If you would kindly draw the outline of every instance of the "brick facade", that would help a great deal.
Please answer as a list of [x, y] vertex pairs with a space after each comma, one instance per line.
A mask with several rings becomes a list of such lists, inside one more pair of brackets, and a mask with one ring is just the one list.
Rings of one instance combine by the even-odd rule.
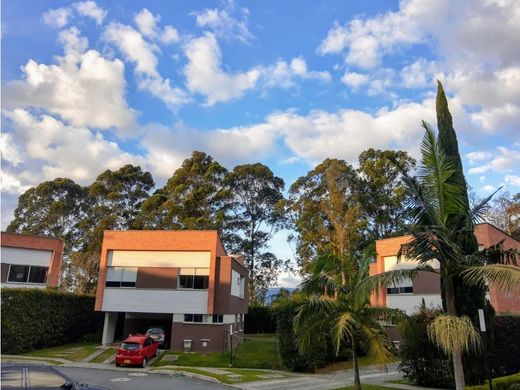
[[[47, 287], [56, 287], [59, 283], [64, 244], [60, 239], [45, 237], [4, 232], [1, 232], [1, 246], [24, 249], [52, 251], [51, 261], [49, 265], [47, 279]], [[6, 272], [5, 267], [2, 267], [2, 278]]]

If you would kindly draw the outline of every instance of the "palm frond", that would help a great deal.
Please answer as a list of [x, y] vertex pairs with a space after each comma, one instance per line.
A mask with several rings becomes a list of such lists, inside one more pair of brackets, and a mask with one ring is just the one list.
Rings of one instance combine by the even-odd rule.
[[463, 279], [467, 284], [480, 286], [483, 287], [488, 283], [493, 285], [503, 291], [515, 294], [520, 300], [520, 268], [516, 266], [500, 264], [489, 264], [491, 265], [469, 267], [469, 268], [462, 272]]
[[348, 337], [349, 338], [355, 337], [356, 329], [358, 325], [358, 320], [353, 312], [348, 311], [342, 313], [336, 317], [332, 331], [333, 338], [336, 349], [336, 353], [338, 353], [342, 341]]
[[428, 336], [432, 342], [436, 344], [447, 354], [451, 354], [455, 351], [463, 352], [477, 350], [481, 347], [481, 339], [479, 333], [474, 327], [470, 319], [466, 316], [459, 317], [457, 316], [443, 314], [438, 316], [428, 325], [427, 330]]
[[367, 356], [377, 364], [381, 364], [385, 365], [390, 362], [394, 356], [391, 351], [392, 343], [384, 329], [373, 322], [362, 322], [360, 325], [362, 340], [367, 349]]

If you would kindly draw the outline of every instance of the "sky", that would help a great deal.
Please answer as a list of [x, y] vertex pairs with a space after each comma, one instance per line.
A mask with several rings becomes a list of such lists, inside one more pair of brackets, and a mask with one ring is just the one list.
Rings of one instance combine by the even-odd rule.
[[[515, 0], [372, 0], [349, 2], [340, 0], [234, 1], [35, 1], [2, 1], [1, 147], [2, 209], [2, 230], [10, 222], [19, 194], [43, 181], [65, 176], [85, 186], [106, 169], [115, 170], [130, 162], [151, 172], [159, 188], [194, 150], [205, 151], [230, 170], [237, 164], [263, 162], [285, 181], [287, 187], [326, 158], [341, 158], [355, 165], [359, 154], [368, 148], [405, 150], [417, 159], [422, 136], [421, 119], [435, 125], [435, 105], [436, 79], [443, 83], [454, 120], [467, 181], [478, 196], [486, 196], [501, 186], [512, 194], [520, 191], [520, 3]], [[282, 233], [273, 241], [273, 251], [281, 257], [292, 257], [292, 250]], [[285, 274], [279, 285], [294, 285], [294, 278]]]

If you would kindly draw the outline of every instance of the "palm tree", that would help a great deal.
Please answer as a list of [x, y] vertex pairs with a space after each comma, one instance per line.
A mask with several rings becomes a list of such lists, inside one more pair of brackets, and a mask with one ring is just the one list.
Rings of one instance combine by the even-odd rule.
[[364, 347], [373, 361], [383, 364], [388, 363], [393, 356], [391, 349], [391, 343], [380, 321], [384, 319], [391, 321], [404, 317], [404, 313], [399, 310], [393, 309], [371, 307], [369, 303], [370, 291], [364, 288], [364, 281], [368, 276], [369, 265], [371, 257], [366, 250], [359, 260], [353, 256], [325, 254], [318, 257], [313, 265], [311, 274], [307, 277], [303, 284], [303, 288], [308, 294], [299, 308], [295, 320], [295, 328], [300, 351], [309, 350], [314, 338], [325, 331], [330, 331], [337, 353], [341, 345], [349, 341], [352, 349], [352, 357], [355, 383], [353, 388], [361, 389], [357, 351], [359, 347]]

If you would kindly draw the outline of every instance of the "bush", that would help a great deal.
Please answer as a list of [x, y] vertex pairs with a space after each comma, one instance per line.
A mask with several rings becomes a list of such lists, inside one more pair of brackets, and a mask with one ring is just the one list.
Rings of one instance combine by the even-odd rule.
[[268, 306], [253, 305], [255, 306], [249, 306], [248, 312], [245, 316], [244, 331], [246, 334], [261, 333], [276, 333], [276, 317], [273, 308]]
[[514, 374], [520, 372], [520, 341], [520, 315], [514, 315], [497, 315], [495, 318], [494, 345], [494, 351], [491, 357], [493, 377], [499, 377]]
[[288, 300], [276, 306], [277, 335], [280, 354], [283, 363], [287, 369], [294, 371], [313, 371], [332, 362], [334, 358], [334, 350], [331, 339], [327, 332], [322, 332], [313, 339], [311, 349], [305, 353], [301, 353], [298, 349], [294, 332], [293, 320], [296, 314], [298, 303], [292, 300]]
[[412, 315], [411, 322], [404, 324], [401, 328], [402, 341], [400, 351], [401, 362], [400, 369], [403, 373], [405, 378], [416, 385], [429, 387], [453, 388], [454, 380], [450, 362], [447, 356], [434, 345], [428, 338], [426, 330], [427, 326], [441, 310], [431, 309], [423, 305], [417, 314]]
[[54, 290], [32, 289], [2, 289], [1, 304], [2, 319], [1, 326], [2, 339], [1, 344], [3, 354], [18, 354], [30, 351], [77, 341], [87, 335], [100, 334], [103, 324], [103, 315], [94, 311], [94, 305], [95, 297], [62, 292]]

